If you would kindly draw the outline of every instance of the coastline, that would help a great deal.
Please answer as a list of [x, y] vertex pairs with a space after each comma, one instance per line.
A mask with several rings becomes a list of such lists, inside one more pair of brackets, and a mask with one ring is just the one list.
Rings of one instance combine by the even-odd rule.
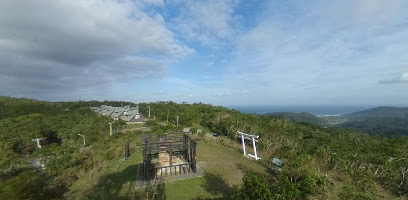
[[278, 112], [282, 112], [301, 113], [305, 112], [321, 117], [338, 116], [368, 109], [375, 107], [376, 106], [363, 106], [359, 105], [343, 106], [306, 106], [297, 105], [293, 106], [225, 106], [225, 107], [249, 114], [264, 114]]

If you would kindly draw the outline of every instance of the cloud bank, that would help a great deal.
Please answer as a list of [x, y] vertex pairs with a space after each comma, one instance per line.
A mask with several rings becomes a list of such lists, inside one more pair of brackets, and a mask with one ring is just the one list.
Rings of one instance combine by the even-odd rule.
[[[75, 95], [92, 97], [94, 92], [109, 91], [109, 85], [115, 81], [134, 78], [144, 78], [162, 76], [166, 71], [165, 63], [173, 59], [191, 54], [195, 51], [175, 39], [171, 31], [166, 28], [164, 20], [159, 13], [147, 14], [144, 10], [146, 6], [164, 6], [161, 1], [150, 1], [134, 3], [127, 1], [98, 1], [94, 0], [80, 1], [47, 1], [43, 0], [21, 3], [17, 1], [8, 0], [0, 2], [0, 55], [1, 72], [0, 89], [1, 95], [24, 96], [38, 98], [45, 97], [59, 99], [58, 93], [63, 93], [63, 96]], [[80, 92], [86, 88], [87, 92]]]
[[0, 95], [34, 98], [49, 100], [108, 99], [139, 101], [171, 100], [192, 102], [197, 101], [222, 105], [285, 105], [382, 104], [405, 105], [408, 97], [408, 85], [399, 83], [407, 83], [408, 43], [408, 0], [337, 0], [333, 1], [317, 0], [305, 1], [289, 0], [281, 1], [205, 0], [199, 1], [177, 0], [120, 0], [48, 1], [43, 0], [22, 2], [11, 0], [2, 0], [0, 4]]

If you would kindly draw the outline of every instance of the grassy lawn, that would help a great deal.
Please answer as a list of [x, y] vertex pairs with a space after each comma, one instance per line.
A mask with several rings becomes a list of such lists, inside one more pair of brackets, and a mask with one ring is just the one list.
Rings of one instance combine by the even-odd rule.
[[164, 188], [166, 199], [174, 199], [221, 198], [230, 194], [233, 190], [233, 185], [242, 185], [242, 179], [245, 173], [250, 171], [255, 172], [265, 172], [264, 168], [256, 161], [245, 158], [235, 149], [229, 148], [217, 143], [201, 142], [203, 143], [198, 143], [197, 150], [197, 160], [201, 166], [202, 170], [206, 173], [204, 177], [196, 178], [168, 183], [166, 183]]
[[[249, 171], [258, 172], [264, 172], [265, 170], [259, 162], [245, 158], [238, 150], [227, 147], [215, 142], [210, 142], [203, 140], [198, 143], [197, 150], [197, 160], [200, 167], [206, 174], [202, 177], [193, 178], [167, 183], [155, 190], [159, 195], [168, 199], [195, 199], [222, 198], [231, 194], [234, 185], [241, 185], [244, 174]], [[142, 198], [141, 193], [145, 192], [147, 188], [135, 190], [135, 184], [137, 168], [137, 164], [142, 161], [140, 150], [136, 149], [135, 153], [132, 154], [129, 160], [123, 161], [121, 157], [115, 158], [111, 160], [100, 170], [93, 172], [89, 172], [80, 178], [71, 186], [70, 190], [66, 195], [66, 199], [138, 199]], [[118, 148], [122, 148], [121, 144]]]
[[149, 131], [152, 129], [149, 127], [147, 127], [141, 124], [128, 124], [127, 126], [126, 124], [126, 129], [122, 131], [124, 132], [137, 131]]

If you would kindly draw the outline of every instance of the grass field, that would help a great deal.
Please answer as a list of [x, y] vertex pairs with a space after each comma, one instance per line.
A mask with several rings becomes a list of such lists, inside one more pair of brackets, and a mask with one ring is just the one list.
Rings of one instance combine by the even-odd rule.
[[197, 145], [197, 160], [202, 167], [201, 168], [205, 173], [204, 177], [195, 178], [177, 182], [167, 183], [164, 185], [166, 199], [195, 199], [199, 198], [203, 199], [208, 198], [221, 198], [230, 194], [233, 190], [233, 185], [241, 185], [244, 174], [249, 171], [264, 172], [264, 168], [256, 161], [245, 158], [235, 149], [229, 148], [217, 143], [202, 142]]
[[[166, 183], [156, 189], [156, 198], [163, 199], [197, 199], [220, 198], [226, 197], [233, 192], [233, 186], [242, 184], [242, 179], [245, 173], [250, 171], [263, 173], [265, 171], [261, 164], [257, 161], [251, 160], [243, 157], [239, 150], [230, 148], [216, 142], [203, 140], [198, 142], [197, 151], [197, 160], [199, 165], [206, 174], [202, 177], [198, 177], [189, 179]], [[102, 169], [93, 172], [89, 172], [76, 181], [71, 187], [69, 192], [66, 194], [66, 198], [71, 199], [139, 199], [147, 197], [140, 195], [148, 189], [146, 188], [135, 190], [135, 185], [137, 165], [142, 160], [140, 150], [137, 148], [128, 161], [123, 161], [122, 157], [114, 158]]]

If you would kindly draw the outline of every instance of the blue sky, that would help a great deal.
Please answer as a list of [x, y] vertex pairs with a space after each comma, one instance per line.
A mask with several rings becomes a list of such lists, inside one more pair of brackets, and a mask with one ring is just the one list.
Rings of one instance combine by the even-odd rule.
[[272, 1], [242, 0], [220, 1], [155, 0], [129, 1], [49, 1], [41, 0], [22, 3], [10, 0], [0, 2], [0, 95], [33, 98], [54, 101], [85, 100], [122, 100], [136, 102], [156, 101], [201, 102], [219, 105], [392, 105], [407, 106], [408, 90], [408, 0], [374, 0], [304, 1], [280, 0]]

